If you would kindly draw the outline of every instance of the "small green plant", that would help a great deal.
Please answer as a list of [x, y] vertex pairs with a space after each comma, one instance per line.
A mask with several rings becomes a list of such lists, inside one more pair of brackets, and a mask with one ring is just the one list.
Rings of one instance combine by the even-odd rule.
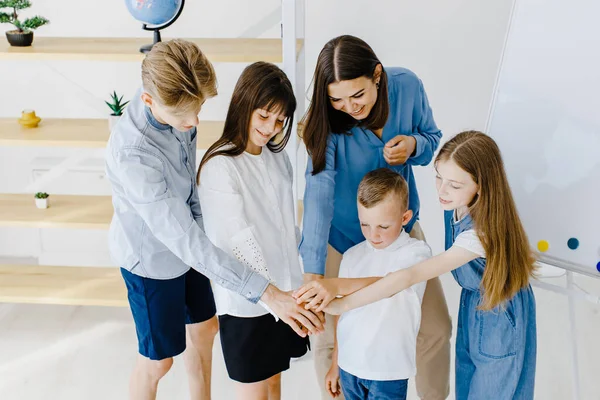
[[118, 116], [122, 115], [125, 106], [130, 102], [128, 101], [121, 103], [123, 96], [119, 98], [115, 91], [114, 90], [111, 96], [111, 102], [105, 101], [105, 102], [112, 111], [112, 115], [114, 116]]
[[38, 192], [35, 194], [35, 198], [38, 199], [45, 199], [49, 197], [49, 194], [44, 192]]
[[36, 16], [20, 21], [18, 18], [18, 10], [26, 9], [32, 6], [31, 2], [28, 0], [0, 0], [0, 10], [6, 8], [13, 9], [8, 12], [0, 11], [0, 23], [9, 23], [15, 26], [17, 33], [27, 33], [49, 23], [49, 20], [40, 16]]

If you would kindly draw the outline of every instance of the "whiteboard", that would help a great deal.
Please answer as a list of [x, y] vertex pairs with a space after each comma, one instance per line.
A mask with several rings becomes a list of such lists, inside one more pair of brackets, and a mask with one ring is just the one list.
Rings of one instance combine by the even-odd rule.
[[487, 126], [487, 131], [497, 142], [502, 152], [510, 184], [531, 245], [539, 253], [541, 261], [559, 267], [600, 277], [600, 0], [516, 0], [507, 37]]

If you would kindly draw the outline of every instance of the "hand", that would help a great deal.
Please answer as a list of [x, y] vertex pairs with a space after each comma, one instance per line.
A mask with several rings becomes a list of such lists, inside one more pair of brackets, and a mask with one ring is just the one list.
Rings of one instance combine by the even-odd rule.
[[320, 279], [311, 281], [305, 284], [293, 293], [294, 298], [295, 297], [298, 304], [305, 303], [305, 308], [320, 312], [334, 299], [335, 299], [338, 293], [337, 280], [335, 279]]
[[313, 312], [298, 304], [291, 294], [291, 292], [283, 292], [274, 286], [270, 284], [263, 294], [261, 299], [280, 319], [291, 327], [300, 337], [306, 337], [307, 333], [312, 334], [318, 334], [324, 330], [325, 315], [321, 312]]
[[335, 299], [330, 302], [324, 309], [323, 311], [327, 314], [334, 315], [341, 315], [345, 310], [346, 305], [345, 303], [346, 299], [344, 298], [338, 298], [340, 299]]
[[389, 141], [386, 144], [383, 152], [385, 161], [390, 165], [394, 166], [404, 164], [414, 152], [416, 148], [416, 140], [413, 136], [397, 135]]
[[325, 386], [330, 395], [334, 398], [338, 397], [341, 393], [341, 387], [340, 382], [339, 369], [337, 363], [335, 359], [326, 375], [325, 380]]

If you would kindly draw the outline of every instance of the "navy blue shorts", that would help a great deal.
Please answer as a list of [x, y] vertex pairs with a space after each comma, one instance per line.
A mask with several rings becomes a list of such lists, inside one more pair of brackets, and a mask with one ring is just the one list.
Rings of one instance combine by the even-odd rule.
[[135, 324], [140, 354], [153, 360], [160, 360], [181, 354], [186, 349], [186, 330], [185, 325], [207, 321], [215, 315], [216, 309], [212, 290], [209, 279], [193, 269], [181, 276], [173, 279], [161, 280], [141, 277], [121, 268], [121, 272], [127, 287], [129, 302]]

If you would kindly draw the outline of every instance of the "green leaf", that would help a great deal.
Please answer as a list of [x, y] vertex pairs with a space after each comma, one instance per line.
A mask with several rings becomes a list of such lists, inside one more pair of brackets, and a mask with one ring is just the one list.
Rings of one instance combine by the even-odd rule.
[[123, 95], [119, 97], [115, 90], [114, 92], [110, 94], [111, 100], [111, 102], [105, 101], [105, 102], [113, 112], [114, 115], [122, 115], [123, 111], [125, 107], [129, 102], [129, 101], [122, 103], [123, 97]]
[[116, 111], [116, 107], [112, 104], [105, 101], [105, 102], [108, 106], [113, 112], [114, 114]]
[[29, 8], [33, 5], [32, 4], [29, 0], [7, 0], [0, 2], [0, 8], [13, 8], [19, 10]]
[[12, 21], [12, 16], [6, 13], [2, 12], [0, 12], [0, 23], [11, 23]]
[[23, 21], [22, 26], [23, 28], [31, 30], [34, 30], [40, 27], [49, 23], [49, 20], [43, 17], [39, 16], [34, 16], [36, 17], [29, 18]]

